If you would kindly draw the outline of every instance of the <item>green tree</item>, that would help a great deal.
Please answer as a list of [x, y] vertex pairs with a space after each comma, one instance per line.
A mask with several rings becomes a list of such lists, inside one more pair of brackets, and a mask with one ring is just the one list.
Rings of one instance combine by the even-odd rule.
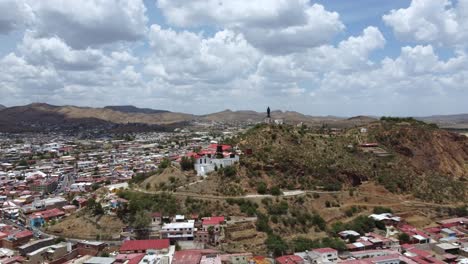
[[257, 185], [257, 192], [260, 194], [265, 194], [267, 191], [267, 185], [263, 182], [259, 182]]
[[163, 169], [168, 168], [170, 166], [171, 162], [168, 158], [163, 158], [163, 161], [162, 159], [158, 167], [158, 168]]
[[410, 236], [408, 234], [404, 233], [400, 233], [398, 236], [398, 238], [401, 244], [405, 244], [410, 242]]
[[192, 157], [184, 157], [186, 156], [182, 157], [180, 164], [183, 171], [187, 171], [195, 169], [194, 168], [195, 159]]
[[19, 161], [18, 165], [21, 166], [27, 167], [28, 166], [28, 162], [25, 160], [23, 159]]
[[273, 195], [278, 196], [282, 194], [282, 193], [279, 187], [278, 186], [274, 186], [270, 189], [270, 193]]
[[101, 204], [102, 203], [96, 203], [93, 210], [94, 215], [99, 216], [99, 215], [103, 215], [104, 214], [104, 210]]
[[257, 216], [256, 227], [257, 231], [269, 233], [272, 231], [270, 225], [269, 227], [269, 223], [268, 216], [259, 213]]
[[223, 169], [224, 175], [226, 177], [232, 178], [233, 177], [237, 175], [237, 170], [235, 166], [227, 166], [227, 167]]
[[269, 234], [265, 242], [266, 245], [268, 250], [276, 257], [280, 256], [285, 254], [288, 249], [287, 245], [283, 240], [281, 236], [274, 234]]
[[320, 242], [316, 240], [309, 239], [304, 237], [297, 237], [291, 241], [291, 246], [295, 253], [296, 252], [301, 252], [312, 249], [312, 248], [316, 248], [320, 247]]
[[392, 213], [394, 212], [389, 208], [380, 206], [377, 206], [373, 208], [373, 213], [375, 214]]
[[148, 226], [149, 226], [151, 222], [151, 218], [148, 212], [141, 210], [136, 213], [132, 226], [134, 227], [137, 237], [142, 238], [147, 238], [149, 233], [149, 231]]

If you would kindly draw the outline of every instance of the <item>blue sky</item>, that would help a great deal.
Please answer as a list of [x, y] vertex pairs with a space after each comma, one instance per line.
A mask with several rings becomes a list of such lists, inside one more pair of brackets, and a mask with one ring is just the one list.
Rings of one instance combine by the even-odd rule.
[[0, 62], [0, 104], [11, 106], [40, 101], [60, 105], [66, 104], [101, 107], [107, 105], [125, 104], [199, 114], [231, 109], [236, 110], [245, 109], [262, 110], [268, 105], [275, 109], [299, 111], [307, 114], [351, 116], [360, 114], [413, 116], [436, 114], [449, 114], [467, 112], [468, 84], [468, 58], [466, 54], [468, 37], [468, 0], [312, 0], [236, 0], [144, 0], [120, 1], [112, 0], [71, 2], [64, 0], [37, 1], [29, 0], [0, 0]]

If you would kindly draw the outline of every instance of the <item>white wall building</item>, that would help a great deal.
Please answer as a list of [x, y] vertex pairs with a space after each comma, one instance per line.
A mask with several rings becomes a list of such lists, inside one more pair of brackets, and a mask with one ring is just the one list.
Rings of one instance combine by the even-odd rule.
[[299, 256], [309, 263], [325, 264], [328, 263], [337, 263], [338, 259], [338, 251], [334, 249], [330, 248], [318, 248], [320, 249], [315, 249], [311, 251], [310, 251], [295, 253], [295, 255]]
[[194, 236], [195, 227], [194, 226], [194, 220], [190, 220], [187, 222], [180, 222], [164, 224], [161, 229], [160, 231], [161, 237], [162, 239], [179, 240], [193, 240]]
[[210, 172], [215, 171], [215, 167], [219, 168], [223, 168], [234, 165], [237, 162], [239, 162], [239, 157], [240, 156], [233, 154], [228, 157], [220, 158], [216, 158], [207, 156], [203, 156], [196, 159], [195, 165], [195, 169], [197, 172], [197, 176], [206, 176], [206, 174]]

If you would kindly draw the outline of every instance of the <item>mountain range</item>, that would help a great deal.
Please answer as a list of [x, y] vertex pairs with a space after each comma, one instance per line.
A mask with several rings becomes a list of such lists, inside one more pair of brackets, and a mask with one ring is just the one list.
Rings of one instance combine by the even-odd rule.
[[108, 109], [121, 112], [128, 113], [141, 113], [148, 114], [163, 113], [167, 113], [170, 111], [164, 110], [158, 110], [147, 108], [140, 108], [130, 105], [126, 105], [122, 106], [105, 106], [104, 109]]
[[[203, 115], [198, 115], [135, 107], [130, 105], [116, 106], [106, 106], [102, 108], [71, 106], [73, 105], [58, 106], [42, 103], [34, 103], [22, 106], [4, 107], [0, 106], [0, 131], [21, 131], [33, 127], [38, 131], [42, 127], [63, 127], [72, 128], [81, 127], [92, 128], [98, 126], [120, 125], [125, 126], [138, 124], [150, 126], [168, 126], [181, 123], [200, 122], [225, 122], [229, 123], [248, 122], [260, 122], [264, 120], [267, 112], [260, 112], [245, 110], [235, 111], [229, 110]], [[275, 110], [271, 112], [272, 119], [282, 119], [285, 123], [297, 124], [302, 122], [312, 126], [346, 127], [362, 125], [375, 121], [377, 117], [359, 116], [349, 118], [332, 116], [312, 116], [293, 111], [285, 111]], [[443, 127], [460, 128], [468, 128], [468, 114], [422, 117], [417, 119], [427, 122], [433, 122]]]

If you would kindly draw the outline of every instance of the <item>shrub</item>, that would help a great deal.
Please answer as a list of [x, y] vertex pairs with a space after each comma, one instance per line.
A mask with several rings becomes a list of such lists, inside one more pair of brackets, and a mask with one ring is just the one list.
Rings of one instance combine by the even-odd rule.
[[270, 194], [277, 196], [281, 195], [282, 193], [279, 187], [277, 186], [275, 186], [270, 189]]
[[183, 156], [180, 163], [181, 167], [182, 170], [187, 171], [194, 169], [194, 167], [195, 159], [192, 157], [187, 157]]
[[377, 206], [373, 208], [373, 213], [376, 214], [391, 213], [393, 213], [393, 211], [389, 208], [384, 207], [380, 206]]
[[257, 192], [260, 194], [265, 194], [267, 191], [267, 185], [263, 182], [259, 182], [257, 185]]
[[268, 237], [265, 242], [266, 245], [268, 250], [276, 257], [280, 256], [285, 254], [288, 249], [288, 248], [287, 244], [283, 241], [282, 237], [274, 234], [269, 234]]
[[263, 214], [258, 214], [257, 216], [256, 227], [257, 231], [268, 233], [272, 232], [271, 231], [271, 229], [269, 225], [268, 216], [267, 216]]
[[164, 169], [169, 167], [171, 163], [171, 162], [168, 158], [164, 158], [160, 163], [158, 167], [160, 169]]
[[231, 178], [232, 177], [236, 176], [237, 172], [237, 169], [233, 166], [229, 166], [223, 169], [224, 176]]
[[273, 215], [278, 215], [287, 214], [288, 210], [288, 203], [285, 201], [281, 201], [281, 202], [271, 205], [267, 208], [268, 212]]
[[405, 244], [410, 242], [410, 238], [408, 234], [404, 233], [400, 233], [398, 236], [398, 238], [400, 242], [400, 244]]

